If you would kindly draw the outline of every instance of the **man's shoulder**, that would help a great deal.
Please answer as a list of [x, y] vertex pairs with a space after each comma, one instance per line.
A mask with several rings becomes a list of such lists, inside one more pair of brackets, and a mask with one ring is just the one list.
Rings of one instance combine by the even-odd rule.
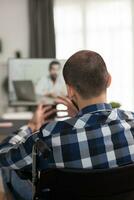
[[120, 109], [117, 109], [118, 114], [122, 120], [134, 120], [134, 112]]
[[66, 130], [70, 129], [70, 130], [74, 128], [74, 126], [78, 119], [77, 117], [72, 117], [74, 118], [69, 118], [63, 121], [54, 121], [47, 124], [41, 127], [41, 129], [40, 129], [44, 137], [46, 137], [50, 135], [51, 134], [55, 134], [63, 131]]

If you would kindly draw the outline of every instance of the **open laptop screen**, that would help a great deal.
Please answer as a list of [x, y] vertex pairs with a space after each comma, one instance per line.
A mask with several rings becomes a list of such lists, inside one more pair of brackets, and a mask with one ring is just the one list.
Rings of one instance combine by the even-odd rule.
[[52, 102], [56, 97], [57, 96], [65, 96], [66, 94], [66, 89], [62, 74], [62, 69], [65, 62], [65, 60], [49, 59], [9, 59], [8, 68], [9, 66], [9, 100], [10, 104], [15, 105], [21, 104], [22, 105], [29, 105], [33, 103], [37, 104], [41, 101], [44, 101], [46, 104]]

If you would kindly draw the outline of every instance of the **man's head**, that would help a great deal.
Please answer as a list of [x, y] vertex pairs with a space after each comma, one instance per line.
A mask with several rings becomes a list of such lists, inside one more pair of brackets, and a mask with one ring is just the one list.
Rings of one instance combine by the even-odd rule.
[[69, 96], [72, 97], [76, 94], [78, 94], [81, 99], [86, 100], [95, 98], [106, 92], [107, 87], [109, 87], [111, 79], [106, 67], [106, 65], [102, 57], [97, 53], [92, 51], [84, 50], [76, 53], [71, 56], [67, 61], [64, 66], [63, 73], [64, 78], [67, 85], [68, 93]]
[[60, 64], [58, 61], [52, 61], [49, 65], [49, 69], [50, 77], [53, 81], [57, 81], [56, 80], [58, 76], [61, 65]]

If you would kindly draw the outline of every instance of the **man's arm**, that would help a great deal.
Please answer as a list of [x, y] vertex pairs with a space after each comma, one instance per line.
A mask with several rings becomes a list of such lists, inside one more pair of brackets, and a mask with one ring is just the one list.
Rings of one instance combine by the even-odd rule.
[[10, 144], [0, 149], [0, 167], [6, 167], [14, 169], [21, 169], [27, 166], [31, 165], [32, 161], [32, 147], [34, 143], [36, 138], [38, 138], [38, 133], [29, 136], [23, 144], [23, 142], [14, 144], [15, 145]]
[[[47, 119], [52, 113], [56, 112], [55, 110], [51, 108], [51, 106], [44, 107], [41, 105], [39, 105], [33, 117], [26, 127], [21, 129], [16, 133], [13, 134], [4, 140], [0, 145], [0, 167], [9, 167], [15, 169], [20, 169], [26, 166], [31, 165], [32, 161], [32, 147], [36, 139], [42, 137], [42, 134], [37, 131], [43, 124], [47, 123]], [[34, 132], [34, 134], [31, 133]]]

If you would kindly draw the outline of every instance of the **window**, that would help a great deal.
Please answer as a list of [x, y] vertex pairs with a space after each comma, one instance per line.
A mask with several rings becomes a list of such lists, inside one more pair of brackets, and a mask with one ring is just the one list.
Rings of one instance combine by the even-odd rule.
[[111, 86], [108, 92], [108, 101], [116, 101], [121, 103], [124, 109], [134, 109], [133, 79], [133, 38], [132, 15], [132, 0], [72, 0], [55, 0], [55, 7], [54, 11], [55, 17], [56, 39], [57, 57], [67, 59], [70, 55], [79, 50], [84, 49], [88, 49], [96, 51], [102, 55], [107, 65], [108, 69], [112, 76], [113, 81]]

